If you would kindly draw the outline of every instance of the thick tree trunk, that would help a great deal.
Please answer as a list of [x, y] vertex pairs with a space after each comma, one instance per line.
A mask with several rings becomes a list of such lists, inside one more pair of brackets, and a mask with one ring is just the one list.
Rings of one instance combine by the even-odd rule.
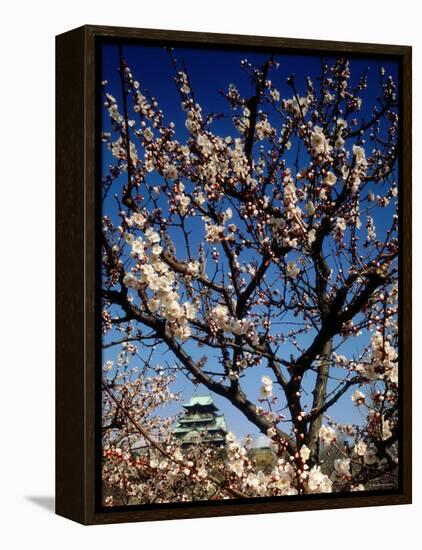
[[[321, 357], [315, 387], [313, 391], [313, 401], [312, 410], [319, 409], [325, 404], [327, 393], [327, 384], [330, 367], [330, 361], [332, 350], [332, 340], [330, 339], [325, 343]], [[321, 427], [323, 415], [321, 414], [311, 421], [306, 439], [306, 443], [311, 452], [310, 458], [312, 462], [317, 463], [318, 461], [319, 449], [319, 431]]]

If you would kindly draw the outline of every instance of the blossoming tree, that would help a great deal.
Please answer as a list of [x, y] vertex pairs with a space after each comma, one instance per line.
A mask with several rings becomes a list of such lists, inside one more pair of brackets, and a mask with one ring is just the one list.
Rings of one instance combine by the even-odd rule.
[[[318, 64], [318, 73], [301, 82], [287, 73], [281, 93], [272, 82], [272, 76], [285, 70], [274, 55], [256, 67], [246, 59], [239, 62], [251, 85], [247, 96], [231, 83], [220, 93], [227, 102], [226, 112], [204, 112], [195, 95], [189, 74], [174, 50], [168, 51], [186, 127], [182, 130], [161, 110], [157, 99], [137, 81], [120, 50], [120, 100], [113, 96], [104, 80], [104, 105], [109, 117], [102, 134], [104, 147], [114, 158], [103, 174], [102, 263], [103, 332], [106, 345], [123, 345], [119, 373], [109, 365], [103, 379], [106, 479], [115, 481], [121, 490], [132, 480], [123, 500], [161, 501], [357, 490], [396, 486], [399, 431], [398, 402], [398, 218], [397, 213], [398, 105], [395, 81], [381, 66], [376, 76], [365, 70], [355, 79], [346, 58]], [[257, 472], [243, 445], [229, 434], [225, 461], [217, 463], [213, 450], [182, 455], [171, 435], [171, 421], [150, 416], [158, 405], [177, 398], [169, 389], [175, 371], [224, 398], [270, 439], [277, 461], [271, 472]], [[132, 346], [144, 361], [149, 348], [169, 351], [176, 370], [170, 375], [157, 370], [152, 378], [127, 366]], [[360, 412], [362, 422], [342, 423], [330, 415], [345, 400]], [[378, 94], [374, 106], [362, 110], [369, 78], [376, 79]], [[131, 450], [134, 439], [152, 448], [144, 468]], [[249, 396], [247, 380], [258, 371], [261, 382], [259, 399]], [[221, 121], [232, 130], [221, 135], [216, 129]], [[110, 344], [116, 334], [124, 335]]]

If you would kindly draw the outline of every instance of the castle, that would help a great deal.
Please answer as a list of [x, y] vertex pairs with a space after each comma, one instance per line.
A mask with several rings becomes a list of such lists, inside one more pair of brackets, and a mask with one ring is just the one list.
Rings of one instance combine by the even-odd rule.
[[176, 438], [180, 440], [182, 447], [187, 447], [196, 443], [201, 442], [217, 446], [224, 446], [227, 432], [227, 427], [224, 415], [220, 413], [214, 403], [211, 395], [205, 396], [192, 396], [188, 403], [184, 404], [184, 413], [175, 426], [173, 432]]

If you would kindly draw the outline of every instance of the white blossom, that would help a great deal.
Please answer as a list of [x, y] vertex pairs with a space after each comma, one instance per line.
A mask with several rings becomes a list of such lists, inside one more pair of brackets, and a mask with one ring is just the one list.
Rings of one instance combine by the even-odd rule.
[[365, 402], [365, 396], [361, 391], [357, 390], [352, 394], [351, 398], [353, 402], [355, 402], [356, 405], [359, 405]]
[[295, 279], [300, 273], [300, 268], [297, 267], [296, 263], [292, 261], [287, 264], [286, 270], [286, 274], [288, 278]]
[[306, 493], [332, 493], [332, 483], [328, 476], [322, 473], [319, 466], [314, 466], [309, 472], [306, 477]]
[[321, 155], [325, 155], [330, 153], [332, 148], [329, 144], [325, 135], [322, 128], [318, 126], [315, 126], [313, 131], [311, 134], [311, 148], [314, 155], [315, 156]]
[[336, 474], [343, 476], [349, 475], [350, 471], [350, 459], [343, 459], [339, 458], [334, 460], [334, 467]]
[[330, 186], [334, 186], [337, 180], [337, 179], [333, 172], [329, 171], [325, 176], [324, 179], [324, 183]]
[[300, 457], [301, 457], [303, 461], [307, 461], [309, 459], [311, 452], [309, 448], [306, 445], [302, 445], [300, 449]]
[[262, 384], [260, 388], [260, 394], [262, 398], [267, 399], [271, 397], [272, 397], [273, 387], [273, 383], [271, 379], [268, 376], [264, 375], [261, 379]]
[[323, 443], [326, 444], [331, 444], [332, 442], [336, 440], [336, 434], [335, 430], [328, 426], [322, 425], [319, 431], [319, 436]]

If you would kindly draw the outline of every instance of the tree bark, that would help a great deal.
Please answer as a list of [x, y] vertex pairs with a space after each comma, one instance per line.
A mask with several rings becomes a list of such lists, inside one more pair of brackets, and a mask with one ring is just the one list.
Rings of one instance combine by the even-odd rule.
[[[312, 410], [317, 410], [322, 408], [326, 402], [327, 390], [327, 385], [330, 367], [330, 361], [332, 350], [332, 339], [329, 339], [324, 346], [317, 375], [316, 383], [313, 392], [313, 399]], [[321, 427], [323, 415], [321, 413], [311, 421], [308, 433], [307, 432], [306, 443], [311, 452], [310, 458], [312, 462], [317, 463], [318, 461], [319, 449], [319, 431]]]

